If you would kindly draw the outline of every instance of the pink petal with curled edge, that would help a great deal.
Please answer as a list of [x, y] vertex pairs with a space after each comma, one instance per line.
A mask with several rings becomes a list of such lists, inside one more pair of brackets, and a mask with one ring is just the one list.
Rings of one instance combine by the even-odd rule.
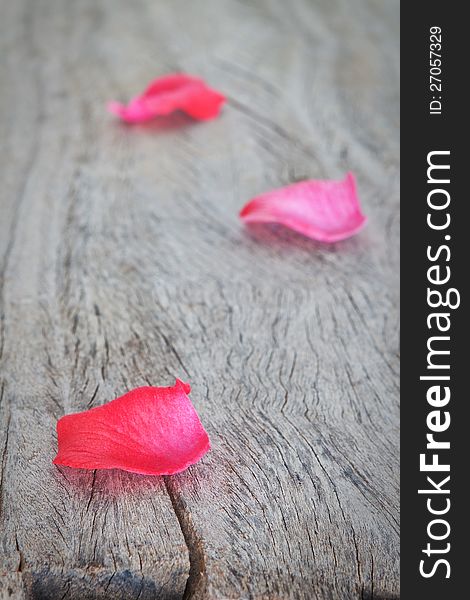
[[240, 217], [247, 223], [278, 223], [290, 228], [306, 236], [322, 242], [335, 242], [349, 237], [358, 232], [365, 224], [367, 219], [362, 213], [356, 190], [355, 179], [353, 173], [348, 173], [343, 181], [323, 180], [310, 180], [297, 183], [265, 193], [249, 201], [240, 212]]
[[210, 441], [189, 398], [190, 386], [177, 379], [173, 387], [144, 387], [138, 388], [104, 405], [79, 413], [64, 416], [57, 422], [58, 453], [54, 460], [54, 464], [77, 468], [92, 469], [120, 469], [136, 473], [151, 475], [170, 475], [182, 471], [199, 460], [210, 448]]
[[170, 74], [153, 81], [142, 94], [133, 99], [126, 105], [113, 101], [108, 104], [108, 110], [128, 123], [139, 123], [147, 121], [159, 116], [166, 116], [177, 110], [181, 110], [196, 120], [207, 120], [217, 117], [223, 104], [226, 100], [223, 95], [209, 87], [202, 79], [184, 74]]

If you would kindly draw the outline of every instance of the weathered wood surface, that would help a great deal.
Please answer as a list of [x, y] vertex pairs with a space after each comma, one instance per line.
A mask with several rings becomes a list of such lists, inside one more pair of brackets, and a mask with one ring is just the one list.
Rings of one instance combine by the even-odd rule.
[[[135, 2], [117, 1], [2, 0], [1, 16], [0, 180], [1, 532], [0, 593], [6, 597], [63, 598], [303, 598], [310, 599], [393, 598], [398, 596], [398, 308], [398, 2], [347, 0], [237, 2], [233, 0]], [[55, 423], [61, 415], [100, 404], [138, 385], [170, 385], [177, 375], [193, 384], [192, 399], [214, 443], [212, 452], [182, 475], [161, 479], [116, 472], [85, 472], [52, 466], [56, 446]], [[288, 232], [262, 227], [246, 231], [236, 217], [244, 201], [264, 190], [305, 177], [340, 177], [349, 169], [357, 174], [361, 198], [371, 223], [358, 237], [326, 248]], [[110, 98], [127, 99], [155, 76], [177, 69], [200, 75], [230, 97], [221, 119], [198, 125], [180, 116], [144, 127], [123, 127], [106, 114], [105, 104]]]

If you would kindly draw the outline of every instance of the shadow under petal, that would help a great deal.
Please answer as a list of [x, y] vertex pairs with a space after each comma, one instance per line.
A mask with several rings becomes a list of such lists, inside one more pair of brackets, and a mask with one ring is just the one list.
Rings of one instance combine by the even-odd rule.
[[318, 241], [305, 236], [280, 224], [258, 223], [245, 223], [244, 228], [245, 236], [257, 244], [269, 246], [280, 251], [293, 251], [300, 250], [304, 252], [315, 253], [326, 253], [335, 254], [339, 252], [351, 254], [362, 253], [370, 247], [370, 243], [368, 237], [361, 232], [356, 236], [343, 240], [331, 243]]
[[152, 135], [169, 133], [196, 126], [201, 123], [193, 119], [181, 111], [176, 112], [166, 116], [157, 116], [148, 121], [140, 123], [129, 123], [115, 118], [115, 126], [122, 132], [144, 135]]

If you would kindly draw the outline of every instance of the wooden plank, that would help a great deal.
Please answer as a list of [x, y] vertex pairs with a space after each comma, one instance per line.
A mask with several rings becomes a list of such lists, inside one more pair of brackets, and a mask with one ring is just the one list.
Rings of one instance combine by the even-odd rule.
[[[2, 5], [0, 113], [2, 192], [0, 208], [1, 490], [1, 584], [36, 598], [301, 598], [398, 598], [398, 113], [398, 3], [367, 0], [242, 2], [223, 0], [157, 2], [20, 0]], [[136, 386], [171, 384], [176, 375], [192, 382], [192, 399], [211, 437], [214, 450], [197, 465], [176, 477], [152, 478], [117, 472], [87, 472], [53, 467], [56, 421], [62, 414], [98, 405]], [[370, 225], [359, 237], [333, 246], [318, 245], [287, 231], [241, 227], [236, 214], [245, 200], [266, 189], [306, 177], [338, 177], [353, 169]], [[128, 98], [156, 75], [175, 70], [198, 73], [230, 98], [220, 120], [197, 125], [180, 116], [144, 127], [121, 127], [103, 109], [108, 98]]]

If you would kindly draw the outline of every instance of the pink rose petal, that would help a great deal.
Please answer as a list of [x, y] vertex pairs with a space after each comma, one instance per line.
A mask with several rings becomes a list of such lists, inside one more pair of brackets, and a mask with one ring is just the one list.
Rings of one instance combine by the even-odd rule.
[[177, 110], [181, 110], [196, 120], [207, 120], [217, 117], [225, 100], [223, 95], [207, 86], [203, 80], [186, 74], [170, 74], [153, 81], [142, 94], [134, 98], [126, 105], [113, 101], [108, 103], [108, 110], [128, 123], [136, 123], [148, 121], [158, 116], [168, 115]]
[[355, 179], [353, 173], [348, 173], [343, 181], [323, 180], [310, 180], [297, 183], [265, 193], [249, 201], [240, 212], [240, 217], [247, 223], [278, 223], [290, 228], [306, 236], [322, 242], [334, 242], [350, 237], [359, 231], [365, 224], [367, 219], [362, 213], [356, 190]]
[[132, 472], [151, 475], [168, 475], [180, 472], [196, 462], [210, 449], [210, 441], [189, 398], [190, 386], [178, 380], [173, 387], [144, 387], [138, 388], [106, 404], [84, 412], [64, 416], [57, 422], [58, 452], [53, 464], [86, 469], [121, 469]]

